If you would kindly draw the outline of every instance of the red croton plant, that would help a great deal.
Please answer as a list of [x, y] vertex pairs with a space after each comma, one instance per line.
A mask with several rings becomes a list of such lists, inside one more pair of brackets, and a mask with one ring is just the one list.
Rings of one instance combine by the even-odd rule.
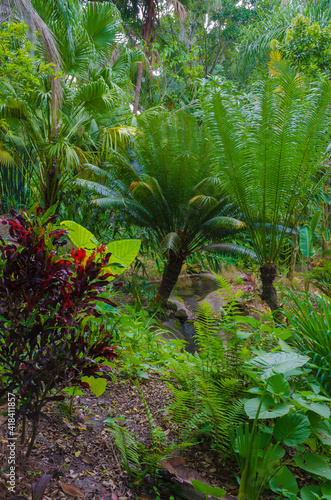
[[1, 237], [0, 282], [0, 364], [2, 368], [2, 379], [0, 389], [0, 397], [9, 392], [16, 392], [18, 405], [17, 417], [23, 419], [22, 443], [25, 439], [27, 418], [32, 422], [31, 432], [27, 455], [31, 453], [43, 407], [48, 400], [58, 398], [61, 389], [77, 383], [84, 376], [111, 378], [106, 374], [110, 369], [106, 361], [115, 354], [111, 336], [105, 329], [95, 307], [99, 300], [114, 305], [110, 300], [100, 295], [108, 285], [109, 272], [104, 272], [110, 257], [103, 245], [87, 257], [84, 249], [72, 250], [70, 255], [64, 255], [62, 247], [68, 242], [64, 239], [66, 231], [53, 225], [56, 217], [52, 208], [44, 214], [39, 207], [34, 213], [11, 211], [12, 218], [0, 220], [9, 228], [10, 241], [5, 242]]

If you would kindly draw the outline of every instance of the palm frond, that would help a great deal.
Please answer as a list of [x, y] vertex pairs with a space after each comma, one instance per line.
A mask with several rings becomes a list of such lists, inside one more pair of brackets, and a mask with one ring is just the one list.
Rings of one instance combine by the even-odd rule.
[[257, 263], [257, 256], [254, 250], [236, 244], [228, 243], [221, 243], [219, 244], [212, 244], [207, 246], [206, 249], [210, 250], [220, 255], [239, 255], [245, 258], [247, 258]]

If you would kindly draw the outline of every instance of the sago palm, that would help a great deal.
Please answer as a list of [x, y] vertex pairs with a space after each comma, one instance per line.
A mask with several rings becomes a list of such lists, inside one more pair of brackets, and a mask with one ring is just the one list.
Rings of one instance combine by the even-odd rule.
[[205, 118], [214, 147], [214, 156], [218, 164], [217, 169], [227, 188], [227, 194], [233, 195], [243, 215], [260, 267], [262, 283], [262, 297], [274, 312], [279, 309], [279, 304], [273, 283], [277, 273], [276, 266], [284, 244], [291, 235], [297, 217], [304, 210], [318, 186], [313, 177], [322, 170], [328, 160], [326, 151], [330, 136], [331, 119], [330, 115], [331, 99], [330, 84], [324, 82], [306, 88], [301, 78], [286, 63], [279, 63], [269, 75], [260, 79], [250, 104], [243, 110], [235, 109], [228, 99], [216, 92], [204, 105]]
[[208, 239], [226, 237], [232, 230], [243, 228], [243, 223], [235, 218], [229, 216], [235, 213], [227, 198], [221, 193], [211, 177], [212, 165], [208, 157], [209, 143], [202, 130], [192, 117], [178, 114], [173, 116], [156, 116], [143, 126], [134, 137], [128, 159], [115, 154], [113, 164], [108, 166], [107, 172], [96, 167], [90, 167], [90, 172], [106, 181], [105, 186], [94, 182], [81, 180], [80, 184], [90, 188], [103, 196], [93, 202], [101, 207], [119, 210], [135, 225], [146, 228], [156, 239], [160, 252], [166, 252], [167, 261], [157, 296], [158, 303], [167, 300], [176, 282], [186, 258], [200, 247]]

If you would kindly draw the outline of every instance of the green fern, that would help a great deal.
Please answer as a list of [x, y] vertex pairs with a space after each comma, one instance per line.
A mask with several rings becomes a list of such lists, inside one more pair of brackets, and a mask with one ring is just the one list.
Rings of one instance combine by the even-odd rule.
[[174, 422], [179, 426], [185, 440], [195, 438], [203, 438], [209, 440], [213, 448], [225, 457], [230, 447], [228, 434], [230, 425], [241, 422], [244, 413], [243, 408], [242, 391], [239, 377], [241, 360], [240, 355], [240, 342], [235, 334], [235, 327], [233, 323], [233, 314], [237, 314], [237, 303], [238, 295], [223, 277], [217, 275], [217, 281], [220, 287], [220, 291], [226, 299], [227, 303], [222, 310], [222, 318], [217, 317], [208, 303], [202, 303], [197, 312], [198, 319], [195, 324], [195, 341], [199, 351], [193, 356], [188, 354], [186, 358], [169, 360], [169, 364], [176, 382], [168, 385], [174, 397], [168, 408]]
[[122, 426], [117, 424], [112, 418], [105, 419], [105, 423], [114, 437], [115, 443], [121, 454], [123, 466], [130, 476], [134, 477], [140, 472], [141, 468], [140, 456], [139, 449], [139, 444], [130, 432], [126, 428]]
[[177, 451], [193, 445], [187, 442], [178, 444], [174, 443], [167, 443], [167, 437], [164, 431], [159, 427], [157, 427], [155, 421], [137, 379], [135, 385], [140, 395], [144, 405], [149, 424], [151, 439], [149, 445], [139, 442], [136, 436], [126, 428], [116, 423], [110, 418], [106, 419], [105, 422], [113, 436], [116, 444], [121, 454], [123, 466], [130, 476], [140, 483], [142, 482], [147, 474], [151, 474], [155, 477], [161, 462], [164, 461]]

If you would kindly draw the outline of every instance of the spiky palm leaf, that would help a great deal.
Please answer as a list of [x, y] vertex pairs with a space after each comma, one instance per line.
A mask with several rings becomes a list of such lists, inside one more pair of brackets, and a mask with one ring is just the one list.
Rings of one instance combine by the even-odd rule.
[[277, 68], [278, 76], [261, 78], [259, 82], [259, 88], [250, 107], [245, 110], [245, 115], [228, 105], [226, 98], [216, 94], [209, 100], [205, 102], [205, 118], [215, 145], [215, 155], [218, 160], [218, 168], [226, 182], [229, 195], [233, 193], [240, 208], [254, 244], [254, 250], [260, 263], [274, 263], [277, 259], [284, 241], [291, 236], [291, 229], [294, 223], [293, 214], [300, 204], [304, 208], [317, 187], [310, 179], [322, 168], [326, 160], [326, 150], [330, 125], [331, 101], [330, 85], [322, 82], [311, 89], [306, 89], [297, 73], [285, 64]]
[[[260, 265], [263, 290], [262, 297], [274, 311], [279, 308], [276, 293], [272, 285], [276, 275], [276, 265], [284, 244], [290, 237], [298, 215], [303, 212], [318, 186], [314, 179], [328, 162], [327, 148], [330, 128], [331, 102], [331, 88], [329, 82], [322, 82], [308, 89], [304, 85], [299, 75], [285, 62], [275, 63], [273, 74], [262, 77], [257, 82], [258, 86], [251, 103], [245, 110], [234, 109], [225, 96], [216, 93], [204, 103], [205, 118], [215, 149], [215, 157], [218, 161], [218, 170], [227, 184], [226, 188], [229, 196], [234, 195], [248, 229], [255, 254]], [[319, 182], [324, 178], [321, 174]]]
[[[113, 174], [113, 180], [120, 179], [126, 184], [126, 193], [123, 192], [123, 184], [117, 199], [112, 196], [113, 186], [109, 184], [111, 199], [96, 199], [95, 203], [100, 206], [112, 208], [120, 206], [136, 225], [145, 226], [148, 219], [149, 229], [157, 237], [158, 241], [168, 248], [173, 247], [175, 240], [178, 251], [183, 250], [187, 254], [196, 249], [213, 231], [219, 235], [243, 228], [243, 223], [229, 215], [228, 200], [219, 198], [216, 192], [204, 183], [205, 194], [201, 193], [202, 181], [210, 175], [211, 167], [208, 158], [208, 146], [201, 131], [192, 118], [183, 115], [175, 118], [164, 116], [161, 123], [160, 117], [152, 118], [148, 124], [143, 127], [143, 134], [138, 134], [133, 137], [133, 147], [132, 160], [136, 167], [132, 168], [132, 163], [122, 157], [120, 163], [116, 155], [108, 172]], [[144, 213], [141, 219], [139, 213]]]

